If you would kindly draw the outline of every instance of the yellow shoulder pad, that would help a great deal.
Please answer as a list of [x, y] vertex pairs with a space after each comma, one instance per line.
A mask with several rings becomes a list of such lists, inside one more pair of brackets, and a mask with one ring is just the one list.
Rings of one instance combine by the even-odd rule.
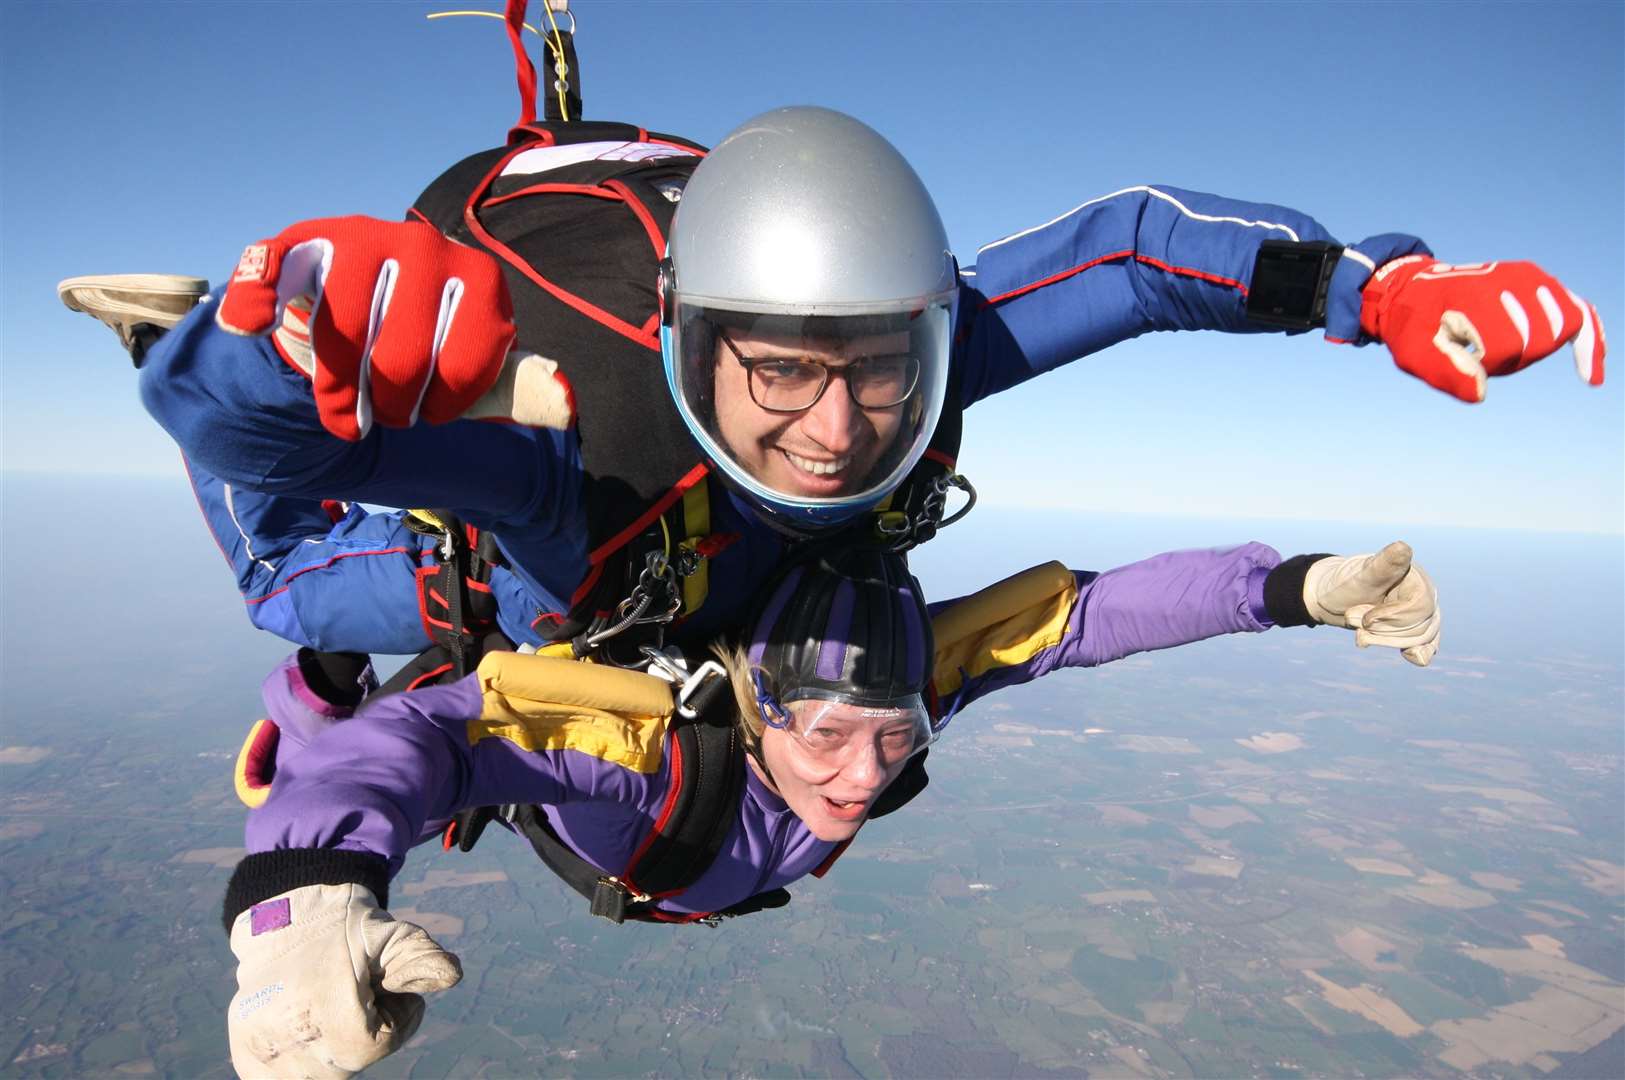
[[996, 668], [1024, 663], [1042, 650], [1058, 644], [1066, 634], [1068, 617], [1077, 598], [1076, 578], [1061, 562], [1049, 562], [1017, 574], [965, 598], [938, 613], [932, 622], [936, 645], [934, 678], [937, 694], [945, 696], [957, 691], [964, 677], [976, 677]]
[[573, 749], [645, 774], [660, 767], [665, 731], [674, 706], [671, 685], [653, 676], [634, 671], [563, 658], [495, 651], [484, 656], [477, 670], [483, 698], [482, 716], [468, 724], [469, 743], [490, 737], [504, 738], [529, 751]]

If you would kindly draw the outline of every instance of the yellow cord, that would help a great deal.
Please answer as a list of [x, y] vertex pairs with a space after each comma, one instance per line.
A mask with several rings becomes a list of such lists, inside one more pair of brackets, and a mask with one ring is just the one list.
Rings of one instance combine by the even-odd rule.
[[[552, 67], [554, 88], [557, 93], [561, 115], [566, 122], [570, 121], [565, 90], [569, 69], [564, 59], [563, 46], [558, 25], [550, 2], [543, 0], [543, 5], [552, 29], [554, 63]], [[471, 10], [428, 13], [425, 17], [431, 20], [447, 17], [464, 16], [488, 17], [505, 21], [505, 16], [499, 13]], [[522, 23], [522, 27], [536, 35], [546, 37], [541, 31], [527, 23]]]
[[[480, 11], [447, 11], [427, 14], [426, 18], [432, 20], [446, 17], [461, 16], [470, 16], [489, 17], [505, 21], [505, 16], [499, 13]], [[527, 23], [521, 23], [524, 29], [541, 36], [540, 31], [536, 28]]]
[[566, 123], [571, 119], [568, 113], [566, 93], [569, 69], [564, 57], [563, 45], [559, 29], [550, 0], [543, 0], [543, 6], [553, 33], [555, 67], [554, 87], [558, 97], [561, 116]]

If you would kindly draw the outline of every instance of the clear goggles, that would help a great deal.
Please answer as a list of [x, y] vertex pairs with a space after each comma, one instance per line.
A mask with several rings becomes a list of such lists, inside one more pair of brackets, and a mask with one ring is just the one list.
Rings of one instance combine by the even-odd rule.
[[806, 698], [782, 704], [768, 696], [758, 694], [758, 707], [766, 725], [785, 732], [810, 761], [832, 768], [844, 767], [871, 751], [884, 768], [902, 764], [931, 743], [933, 735], [928, 715], [920, 695], [910, 695], [884, 707], [868, 706], [834, 700]]

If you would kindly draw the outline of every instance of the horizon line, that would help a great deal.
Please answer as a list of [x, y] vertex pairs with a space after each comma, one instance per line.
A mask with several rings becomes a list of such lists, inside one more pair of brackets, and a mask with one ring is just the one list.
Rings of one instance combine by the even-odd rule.
[[[1310, 524], [1341, 524], [1368, 527], [1378, 526], [1594, 537], [1625, 540], [1625, 521], [1615, 530], [1575, 526], [1542, 528], [1478, 523], [1403, 521], [1386, 519], [1319, 516], [1299, 516], [1283, 513], [1196, 513], [1143, 509], [1119, 509], [1088, 506], [1058, 506], [1017, 501], [1005, 501], [984, 496], [977, 499], [980, 508], [1059, 514], [1085, 514], [1105, 516], [1153, 518], [1192, 521], [1262, 521]], [[133, 479], [154, 481], [184, 479], [184, 472], [133, 470], [95, 470], [19, 468], [0, 467], [0, 477], [11, 476], [38, 478], [66, 477], [88, 479]]]

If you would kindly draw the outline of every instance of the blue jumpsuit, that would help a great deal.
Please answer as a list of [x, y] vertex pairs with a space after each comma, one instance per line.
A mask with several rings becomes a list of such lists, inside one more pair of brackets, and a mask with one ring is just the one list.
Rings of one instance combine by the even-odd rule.
[[[308, 380], [281, 360], [269, 339], [235, 337], [214, 327], [214, 302], [206, 302], [151, 350], [140, 377], [144, 405], [183, 449], [206, 520], [234, 571], [253, 623], [294, 642], [328, 650], [414, 654], [433, 642], [418, 603], [417, 573], [432, 562], [433, 538], [412, 533], [397, 513], [369, 513], [357, 503], [454, 508], [466, 521], [493, 533], [508, 563], [491, 578], [499, 626], [515, 643], [541, 643], [549, 614], [562, 614], [588, 566], [581, 454], [574, 433], [477, 422], [372, 431], [358, 443], [339, 441], [320, 426]], [[963, 269], [951, 363], [964, 407], [1098, 350], [1153, 330], [1257, 331], [1244, 318], [1245, 297], [1258, 245], [1265, 239], [1330, 240], [1325, 228], [1298, 211], [1149, 185], [1116, 192], [980, 249], [975, 265]], [[783, 541], [723, 485], [709, 480], [713, 530], [740, 536], [712, 559], [708, 600], [671, 635], [678, 643], [702, 641], [739, 621], [783, 555]], [[1347, 248], [1333, 278], [1327, 316], [1327, 339], [1358, 343], [1360, 290], [1376, 265], [1426, 248], [1414, 237], [1383, 234]]]

